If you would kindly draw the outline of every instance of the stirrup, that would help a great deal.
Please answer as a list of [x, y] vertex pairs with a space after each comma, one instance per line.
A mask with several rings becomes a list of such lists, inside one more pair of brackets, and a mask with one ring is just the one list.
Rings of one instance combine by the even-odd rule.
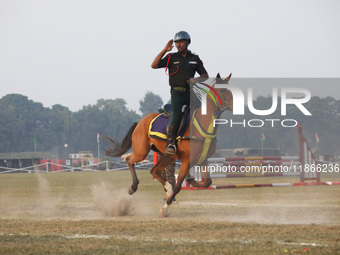
[[170, 155], [175, 155], [176, 153], [176, 145], [172, 144], [169, 144], [166, 149], [165, 154]]

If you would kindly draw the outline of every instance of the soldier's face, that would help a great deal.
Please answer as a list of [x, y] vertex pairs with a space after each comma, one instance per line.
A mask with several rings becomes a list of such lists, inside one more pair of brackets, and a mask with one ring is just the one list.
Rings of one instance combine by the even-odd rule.
[[178, 52], [185, 52], [187, 50], [188, 44], [187, 40], [178, 40], [180, 41], [176, 41], [176, 47], [178, 50]]

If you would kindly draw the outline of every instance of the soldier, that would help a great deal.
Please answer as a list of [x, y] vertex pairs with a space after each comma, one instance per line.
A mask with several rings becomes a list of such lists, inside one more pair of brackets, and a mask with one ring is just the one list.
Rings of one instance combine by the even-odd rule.
[[[203, 63], [197, 55], [188, 50], [188, 46], [191, 42], [190, 36], [186, 31], [181, 31], [176, 33], [174, 39], [168, 42], [160, 53], [155, 58], [151, 66], [154, 69], [165, 68], [166, 73], [168, 70], [169, 80], [169, 84], [171, 87], [171, 103], [173, 111], [173, 118], [167, 134], [167, 143], [166, 154], [171, 155], [175, 155], [177, 150], [176, 145], [176, 141], [178, 130], [183, 113], [182, 110], [184, 105], [190, 106], [190, 91], [189, 82], [190, 78], [194, 78], [196, 71], [200, 76], [202, 78], [209, 78], [208, 74], [203, 65]], [[173, 42], [175, 42], [178, 52], [168, 54], [163, 58], [165, 54], [173, 49]]]

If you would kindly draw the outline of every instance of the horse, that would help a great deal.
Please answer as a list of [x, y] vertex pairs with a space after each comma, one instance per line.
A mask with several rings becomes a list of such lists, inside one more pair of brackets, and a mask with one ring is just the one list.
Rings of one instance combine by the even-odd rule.
[[[176, 195], [180, 192], [182, 183], [187, 175], [191, 167], [196, 166], [206, 167], [208, 164], [208, 158], [213, 155], [216, 149], [216, 141], [217, 125], [213, 125], [214, 120], [219, 118], [222, 112], [226, 110], [233, 111], [233, 99], [231, 91], [224, 87], [215, 89], [215, 84], [222, 83], [227, 84], [231, 77], [231, 74], [223, 80], [218, 73], [214, 84], [211, 86], [203, 83], [206, 87], [205, 91], [211, 96], [206, 99], [206, 114], [202, 114], [202, 105], [194, 112], [195, 118], [191, 117], [190, 126], [192, 128], [187, 128], [183, 136], [179, 138], [177, 146], [177, 154], [171, 156], [165, 155], [166, 141], [156, 139], [149, 136], [149, 127], [152, 120], [160, 113], [153, 113], [149, 114], [131, 126], [123, 140], [119, 142], [108, 137], [104, 138], [110, 146], [105, 151], [105, 155], [113, 157], [117, 157], [122, 155], [132, 147], [132, 153], [125, 158], [132, 176], [132, 184], [128, 191], [130, 195], [137, 191], [139, 181], [133, 164], [140, 162], [145, 159], [152, 148], [156, 148], [159, 153], [163, 155], [156, 165], [149, 171], [164, 187], [166, 191], [166, 200], [160, 211], [163, 216], [167, 214], [167, 210]], [[175, 188], [161, 175], [161, 171], [166, 166], [170, 164], [175, 159], [181, 159], [181, 164], [177, 180]], [[195, 187], [208, 187], [212, 184], [209, 171], [202, 171], [202, 181], [197, 182], [191, 177], [186, 180]]]

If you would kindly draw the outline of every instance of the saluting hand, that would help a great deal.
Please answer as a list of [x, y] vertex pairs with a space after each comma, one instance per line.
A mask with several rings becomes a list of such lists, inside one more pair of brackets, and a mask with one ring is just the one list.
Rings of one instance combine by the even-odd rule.
[[162, 58], [166, 53], [167, 52], [172, 50], [174, 46], [173, 45], [173, 40], [171, 39], [165, 46], [163, 50], [158, 54], [154, 60], [151, 65], [152, 68], [154, 69], [158, 68], [158, 66]]
[[173, 39], [171, 39], [165, 46], [163, 50], [167, 52], [172, 50], [174, 46], [173, 45]]

